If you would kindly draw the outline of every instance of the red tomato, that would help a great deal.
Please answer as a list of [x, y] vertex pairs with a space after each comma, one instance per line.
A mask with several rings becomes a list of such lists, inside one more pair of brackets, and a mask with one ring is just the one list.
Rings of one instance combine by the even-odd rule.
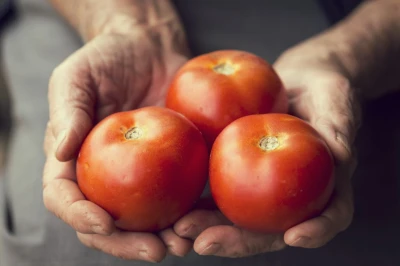
[[263, 59], [253, 54], [247, 52], [234, 50], [221, 50], [196, 57], [187, 62], [176, 74], [169, 88], [166, 101], [166, 106], [183, 114], [191, 120], [201, 130], [210, 148], [215, 139], [222, 129], [236, 119], [246, 115], [273, 112], [287, 112], [288, 104], [281, 80], [271, 66]]
[[318, 215], [325, 207], [331, 195], [334, 185], [334, 164], [332, 155], [326, 144], [317, 132], [307, 122], [287, 114], [264, 114], [260, 115], [252, 115], [238, 119], [225, 128], [217, 138], [212, 148], [210, 162], [210, 184], [212, 195], [217, 205], [223, 214], [235, 224], [243, 228], [266, 233], [281, 233], [293, 226]]
[[77, 163], [77, 180], [80, 188], [88, 200], [92, 201], [110, 213], [115, 220], [116, 226], [124, 230], [146, 232], [152, 232], [161, 230], [171, 225], [190, 210], [200, 196], [205, 186], [208, 175], [208, 151], [204, 138], [195, 125], [182, 115], [166, 108], [156, 107], [146, 107], [137, 110], [117, 113], [107, 117], [94, 127], [85, 140], [81, 148]]

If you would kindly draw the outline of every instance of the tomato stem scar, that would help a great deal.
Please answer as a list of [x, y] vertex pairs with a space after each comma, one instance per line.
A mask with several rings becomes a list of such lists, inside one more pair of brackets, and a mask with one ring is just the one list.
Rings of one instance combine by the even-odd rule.
[[262, 138], [261, 139], [258, 144], [260, 148], [264, 151], [267, 151], [274, 150], [279, 147], [280, 144], [277, 137], [273, 136], [266, 136]]
[[142, 135], [142, 131], [141, 129], [137, 127], [134, 127], [130, 129], [125, 133], [125, 138], [129, 140], [134, 140], [140, 138]]
[[233, 74], [235, 72], [235, 68], [232, 64], [225, 62], [223, 62], [213, 67], [213, 70], [216, 72], [220, 74], [227, 75], [227, 76]]

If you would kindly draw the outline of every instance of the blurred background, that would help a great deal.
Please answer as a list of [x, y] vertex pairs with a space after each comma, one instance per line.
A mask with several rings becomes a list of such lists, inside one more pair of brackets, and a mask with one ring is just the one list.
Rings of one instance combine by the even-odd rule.
[[[5, 149], [7, 145], [7, 139], [9, 135], [11, 127], [11, 101], [8, 89], [6, 83], [6, 75], [3, 67], [3, 63], [2, 50], [0, 56], [0, 140], [0, 148], [2, 152], [0, 154], [0, 164], [3, 165], [4, 161]], [[1, 38], [3, 30], [15, 14], [15, 9], [10, 0], [0, 0], [0, 38]]]
[[[4, 69], [3, 60], [3, 50], [0, 50], [0, 168], [0, 178], [3, 178], [4, 167], [6, 159], [7, 149], [12, 126], [11, 103], [11, 99], [7, 85], [6, 78], [6, 74]], [[10, 20], [11, 21], [15, 14], [15, 8], [11, 0], [0, 0], [0, 42], [3, 42], [1, 37], [4, 29]], [[2, 241], [0, 241], [0, 258], [2, 255]]]

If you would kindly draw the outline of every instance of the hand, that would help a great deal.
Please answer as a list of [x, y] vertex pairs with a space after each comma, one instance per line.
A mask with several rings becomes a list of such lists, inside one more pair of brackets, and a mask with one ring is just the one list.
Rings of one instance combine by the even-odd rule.
[[283, 248], [287, 245], [308, 248], [316, 248], [324, 245], [340, 232], [346, 229], [351, 224], [353, 213], [353, 205], [351, 177], [355, 169], [356, 162], [352, 145], [358, 128], [359, 118], [359, 107], [355, 97], [355, 92], [346, 76], [346, 73], [333, 53], [327, 57], [323, 44], [319, 50], [319, 43], [312, 40], [291, 49], [280, 57], [274, 66], [281, 77], [287, 91], [290, 102], [290, 112], [295, 115], [309, 122], [323, 137], [334, 155], [336, 166], [336, 183], [335, 190], [330, 202], [325, 210], [320, 216], [302, 223], [291, 228], [281, 235], [270, 235], [254, 233], [234, 226], [217, 210], [198, 209], [187, 215], [175, 224], [174, 230], [179, 236], [194, 239], [194, 250], [201, 255], [212, 255], [228, 257], [243, 257], [265, 252], [275, 251]]
[[291, 246], [310, 248], [315, 248], [323, 246], [331, 240], [339, 233], [347, 229], [352, 222], [354, 207], [351, 179], [356, 167], [357, 162], [355, 153], [354, 142], [361, 120], [361, 111], [355, 88], [352, 85], [346, 71], [337, 54], [325, 50], [324, 44], [320, 44], [317, 39], [298, 46], [287, 52], [276, 62], [275, 67], [284, 82], [290, 101], [291, 113], [309, 122], [321, 135], [328, 145], [334, 157], [336, 167], [335, 171], [336, 185], [329, 204], [325, 210], [320, 216], [297, 225], [285, 232], [284, 237], [285, 243]]
[[186, 55], [165, 51], [145, 33], [138, 33], [132, 36], [111, 34], [98, 36], [68, 58], [56, 68], [51, 78], [49, 88], [50, 119], [45, 138], [45, 150], [47, 158], [43, 180], [43, 194], [45, 207], [75, 229], [80, 240], [85, 245], [122, 258], [156, 262], [162, 260], [167, 252], [181, 257], [191, 250], [193, 243], [177, 236], [172, 229], [167, 229], [158, 235], [143, 233], [123, 232], [115, 228], [113, 220], [107, 212], [98, 206], [86, 200], [76, 184], [75, 160], [82, 142], [95, 123], [114, 112], [128, 110], [149, 105], [162, 105], [169, 80], [176, 71], [187, 59]]

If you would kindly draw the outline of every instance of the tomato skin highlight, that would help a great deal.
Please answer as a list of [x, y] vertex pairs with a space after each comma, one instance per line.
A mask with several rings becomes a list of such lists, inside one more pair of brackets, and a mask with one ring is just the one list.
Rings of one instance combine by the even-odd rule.
[[[236, 225], [249, 230], [266, 233], [282, 233], [294, 226], [318, 215], [324, 210], [331, 196], [334, 186], [334, 161], [331, 153], [327, 145], [318, 133], [306, 122], [296, 117], [286, 114], [262, 114], [243, 117], [235, 121], [225, 128], [217, 138], [211, 151], [209, 175], [211, 192], [216, 204], [224, 215]], [[264, 150], [260, 146], [260, 142], [264, 137]]]
[[135, 110], [113, 114], [98, 123], [87, 136], [82, 146], [78, 157], [76, 169], [78, 185], [86, 198], [103, 208], [115, 219], [115, 223], [118, 228], [129, 231], [146, 232], [155, 232], [167, 228], [189, 211], [200, 197], [207, 181], [209, 153], [204, 139], [201, 133], [194, 124], [182, 115], [170, 109], [159, 107], [145, 107]]
[[237, 50], [220, 50], [198, 56], [188, 61], [176, 74], [168, 90], [165, 106], [181, 113], [190, 119], [202, 132], [210, 148], [218, 134], [229, 124], [240, 117], [253, 114], [268, 113], [286, 113], [288, 109], [288, 100], [280, 78], [270, 64], [263, 59], [251, 53]]

